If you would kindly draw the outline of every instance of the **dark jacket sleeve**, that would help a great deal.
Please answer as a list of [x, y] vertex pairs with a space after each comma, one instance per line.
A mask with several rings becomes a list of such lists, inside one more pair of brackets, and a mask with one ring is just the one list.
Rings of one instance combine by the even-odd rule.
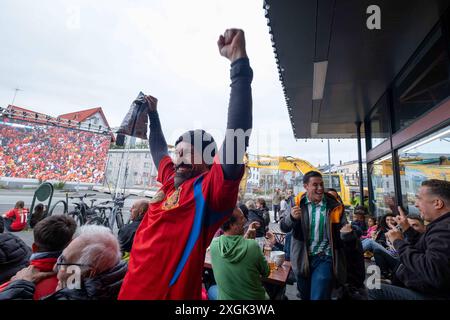
[[420, 238], [422, 234], [415, 230], [414, 228], [410, 227], [404, 232], [405, 239], [409, 244], [413, 245], [417, 243]]
[[[436, 225], [425, 234], [426, 250], [422, 250], [404, 240], [395, 240], [394, 245], [395, 249], [398, 251], [401, 263], [404, 266], [400, 280], [410, 288], [423, 292], [432, 289], [438, 290], [444, 288], [449, 285], [450, 281], [450, 234], [447, 223], [442, 225]], [[415, 279], [412, 281], [408, 280]]]
[[140, 220], [138, 221], [134, 221], [131, 223], [122, 227], [119, 231], [118, 234], [118, 238], [122, 252], [130, 252], [131, 250], [137, 228], [138, 228], [141, 221]]
[[35, 290], [35, 284], [32, 282], [24, 280], [17, 280], [11, 282], [0, 294], [0, 300], [9, 300], [13, 299], [24, 300], [32, 300]]
[[158, 169], [161, 159], [168, 154], [168, 147], [164, 135], [162, 131], [158, 113], [157, 110], [153, 112], [149, 112], [149, 122], [150, 122], [149, 126], [150, 130], [149, 137], [149, 141], [150, 151], [155, 165]]
[[303, 237], [303, 232], [301, 223], [301, 219], [299, 220], [295, 220], [292, 216], [291, 214], [286, 214], [280, 221], [280, 230], [283, 232], [287, 233], [293, 231], [293, 236], [294, 234], [296, 239], [302, 239]]
[[248, 58], [241, 58], [232, 63], [231, 68], [231, 91], [229, 103], [228, 114], [227, 131], [225, 136], [225, 140], [220, 151], [220, 161], [226, 180], [234, 180], [240, 177], [244, 166], [243, 159], [248, 143], [252, 126], [252, 101], [251, 84], [253, 76], [253, 72], [250, 66]]

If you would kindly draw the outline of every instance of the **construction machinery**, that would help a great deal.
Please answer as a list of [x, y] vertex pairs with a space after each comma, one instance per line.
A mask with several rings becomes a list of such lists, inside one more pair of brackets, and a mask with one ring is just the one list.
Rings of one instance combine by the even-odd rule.
[[[287, 190], [291, 189], [295, 196], [304, 192], [302, 179], [304, 174], [312, 170], [317, 171], [319, 170], [306, 160], [289, 156], [281, 156], [257, 155], [245, 154], [244, 161], [246, 169], [240, 185], [240, 195], [241, 199], [246, 199], [248, 194], [256, 194], [267, 195], [272, 194], [275, 188], [279, 188], [282, 190]], [[327, 189], [330, 187], [336, 189], [346, 206], [350, 206], [350, 195], [349, 188], [345, 186], [342, 174], [330, 173], [332, 174], [323, 174], [324, 185]]]

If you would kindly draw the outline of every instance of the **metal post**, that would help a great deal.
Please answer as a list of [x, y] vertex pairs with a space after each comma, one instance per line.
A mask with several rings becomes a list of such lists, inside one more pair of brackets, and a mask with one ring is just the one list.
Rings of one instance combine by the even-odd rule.
[[331, 164], [330, 147], [330, 141], [329, 138], [327, 142], [328, 144], [328, 162], [329, 170], [328, 168], [329, 182], [329, 188], [332, 188], [331, 170]]
[[360, 198], [361, 202], [360, 205], [364, 205], [364, 195], [363, 176], [362, 158], [361, 137], [361, 122], [357, 122], [356, 124], [357, 128], [357, 136], [358, 156], [359, 176], [359, 182]]
[[125, 142], [124, 144], [125, 148], [123, 153], [122, 154], [121, 162], [120, 164], [118, 178], [115, 189], [115, 198], [117, 198], [120, 191], [122, 182], [121, 179], [122, 174], [123, 170], [122, 171], [125, 157], [125, 165], [128, 166], [129, 147], [129, 140], [125, 135]]
[[22, 91], [23, 90], [19, 88], [15, 88], [15, 92], [11, 105], [15, 105], [14, 104], [16, 97], [18, 91]]

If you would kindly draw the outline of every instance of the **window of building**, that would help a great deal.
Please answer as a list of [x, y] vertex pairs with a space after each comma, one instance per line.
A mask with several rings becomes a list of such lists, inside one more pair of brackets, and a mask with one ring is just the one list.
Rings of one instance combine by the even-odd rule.
[[371, 176], [372, 186], [372, 199], [371, 208], [376, 216], [380, 216], [388, 213], [395, 212], [395, 199], [394, 180], [392, 162], [392, 157], [389, 155], [387, 156], [375, 161], [369, 165], [369, 171]]
[[432, 109], [442, 101], [449, 96], [450, 88], [450, 60], [448, 52], [447, 43], [440, 27], [439, 27], [422, 46], [414, 58], [408, 63], [400, 76], [395, 82], [393, 86], [394, 124], [394, 131], [400, 130], [408, 126], [418, 118]]
[[418, 141], [412, 143], [399, 150], [399, 160], [401, 185], [405, 187], [402, 190], [402, 197], [403, 205], [409, 212], [419, 214], [418, 209], [414, 207], [415, 201], [415, 196], [423, 181], [430, 179], [437, 179], [450, 181], [450, 125]]
[[373, 148], [387, 140], [390, 136], [390, 126], [389, 128], [390, 120], [389, 111], [388, 107], [387, 94], [384, 94], [373, 108], [366, 126], [368, 130], [368, 134], [367, 145], [369, 149]]
[[150, 168], [150, 163], [148, 162], [144, 162], [144, 168]]
[[[335, 189], [337, 192], [341, 192], [340, 180], [340, 176], [335, 174], [332, 174], [331, 177], [331, 188]], [[330, 187], [329, 180], [329, 175], [327, 174], [323, 174], [323, 181], [325, 189]]]

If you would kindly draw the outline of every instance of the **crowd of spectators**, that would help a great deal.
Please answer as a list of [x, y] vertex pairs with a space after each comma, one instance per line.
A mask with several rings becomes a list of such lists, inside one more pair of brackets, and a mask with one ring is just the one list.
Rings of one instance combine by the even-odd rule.
[[110, 140], [110, 136], [84, 131], [47, 125], [39, 125], [27, 123], [26, 125], [2, 121], [0, 125], [0, 176], [16, 178], [25, 178], [38, 179], [42, 181], [52, 180], [61, 181], [72, 181], [90, 183], [101, 183], [104, 177], [104, 172]]

